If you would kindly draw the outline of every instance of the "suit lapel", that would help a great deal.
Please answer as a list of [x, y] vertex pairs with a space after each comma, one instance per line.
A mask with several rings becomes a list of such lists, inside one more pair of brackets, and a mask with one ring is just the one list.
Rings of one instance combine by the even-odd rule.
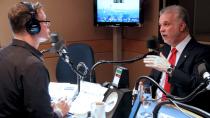
[[187, 44], [180, 57], [177, 63], [176, 68], [178, 68], [184, 63], [182, 62], [186, 62], [185, 61], [189, 56], [191, 50], [193, 49], [195, 41], [193, 40], [195, 39], [191, 39], [189, 43]]

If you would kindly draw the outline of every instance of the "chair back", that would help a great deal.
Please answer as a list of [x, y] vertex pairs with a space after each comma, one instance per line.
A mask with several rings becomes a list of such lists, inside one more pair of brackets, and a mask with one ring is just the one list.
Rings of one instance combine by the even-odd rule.
[[[88, 81], [90, 82], [90, 74], [89, 72], [91, 68], [94, 64], [95, 63], [93, 50], [92, 49], [89, 45], [82, 43], [74, 43], [67, 46], [68, 55], [70, 59], [70, 60], [73, 64], [73, 65], [77, 70], [77, 66], [82, 63], [83, 63], [87, 66], [88, 70], [87, 75], [85, 78], [83, 78], [84, 81]], [[59, 57], [58, 62], [56, 68], [56, 77], [58, 82], [68, 82], [74, 84], [78, 83], [77, 82], [77, 77], [76, 73], [74, 73], [69, 65], [65, 62], [64, 61], [61, 57]], [[95, 78], [95, 74], [93, 75], [92, 76], [92, 80], [91, 82], [96, 82]]]

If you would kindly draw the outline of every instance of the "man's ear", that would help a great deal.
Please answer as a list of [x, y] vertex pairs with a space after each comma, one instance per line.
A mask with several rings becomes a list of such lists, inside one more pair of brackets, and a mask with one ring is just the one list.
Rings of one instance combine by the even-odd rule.
[[188, 29], [185, 28], [187, 28], [186, 25], [186, 23], [182, 21], [180, 24], [180, 31], [182, 32]]

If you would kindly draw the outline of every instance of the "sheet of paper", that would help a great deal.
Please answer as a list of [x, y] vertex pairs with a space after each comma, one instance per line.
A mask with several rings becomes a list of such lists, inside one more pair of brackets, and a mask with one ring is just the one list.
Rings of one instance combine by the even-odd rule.
[[65, 98], [65, 97], [70, 101], [72, 101], [74, 99], [75, 95], [76, 94], [78, 89], [77, 90], [77, 85], [68, 83], [64, 83], [50, 82], [49, 87], [49, 93], [51, 97], [52, 102], [56, 102], [58, 99]]
[[91, 111], [91, 104], [94, 102], [102, 102], [102, 101], [104, 97], [104, 95], [107, 90], [107, 88], [103, 87], [99, 84], [93, 83], [82, 81], [81, 82], [81, 90], [79, 94], [76, 99], [72, 102], [71, 106], [70, 113], [77, 114], [84, 114], [88, 112], [89, 111]]

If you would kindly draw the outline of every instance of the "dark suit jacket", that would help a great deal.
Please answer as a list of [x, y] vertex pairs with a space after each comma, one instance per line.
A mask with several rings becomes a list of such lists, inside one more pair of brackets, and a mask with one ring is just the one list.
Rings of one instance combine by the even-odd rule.
[[[208, 60], [209, 60], [209, 55], [208, 57], [210, 50], [206, 47], [208, 46], [199, 43], [193, 38], [192, 38], [183, 51], [172, 74], [172, 76], [173, 77], [169, 78], [169, 82], [171, 85], [171, 94], [176, 96], [183, 97], [184, 97], [190, 94], [203, 80], [198, 74], [197, 69], [197, 65], [203, 62], [203, 59]], [[162, 72], [158, 71], [153, 69], [151, 74], [150, 75], [155, 81], [159, 83], [160, 81], [161, 76]], [[169, 45], [164, 45], [161, 51], [165, 57], [167, 57], [170, 51], [170, 47], [171, 48]], [[196, 106], [192, 101], [186, 104], [188, 104], [193, 105], [197, 107], [198, 107], [202, 108], [196, 104]], [[153, 85], [153, 96], [154, 98], [156, 91], [156, 89]], [[202, 102], [204, 101], [199, 101]]]

